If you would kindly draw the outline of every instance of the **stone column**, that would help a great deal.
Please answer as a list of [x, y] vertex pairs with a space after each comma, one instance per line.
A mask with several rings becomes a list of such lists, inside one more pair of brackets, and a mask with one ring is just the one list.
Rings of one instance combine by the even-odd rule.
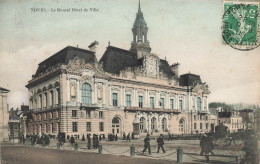
[[77, 101], [75, 102], [81, 102], [81, 100], [80, 93], [81, 95], [80, 87], [79, 80], [76, 81], [77, 85]]
[[70, 79], [68, 78], [66, 79], [67, 91], [66, 89], [67, 93], [67, 102], [71, 101], [70, 100]]

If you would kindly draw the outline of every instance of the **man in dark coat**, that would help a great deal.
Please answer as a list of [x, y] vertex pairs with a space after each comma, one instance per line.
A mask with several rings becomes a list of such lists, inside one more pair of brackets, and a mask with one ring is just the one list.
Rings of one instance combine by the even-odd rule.
[[157, 139], [158, 148], [157, 152], [158, 154], [161, 147], [163, 152], [163, 153], [167, 153], [166, 152], [163, 146], [164, 145], [164, 141], [163, 136], [161, 133], [160, 135]]
[[143, 154], [145, 152], [148, 147], [148, 149], [149, 154], [151, 154], [150, 143], [150, 136], [148, 133], [146, 137], [144, 140], [144, 147]]
[[130, 133], [128, 133], [126, 142], [129, 141], [130, 143]]
[[205, 152], [205, 154], [209, 154], [210, 153], [214, 155], [215, 154], [211, 151], [215, 148], [214, 147], [212, 140], [212, 137], [208, 135], [209, 136], [203, 135], [205, 136], [202, 136], [200, 141], [201, 151], [200, 155], [203, 155]]
[[71, 145], [73, 146], [74, 142], [75, 144], [75, 140], [73, 136], [73, 135], [71, 135], [70, 140]]
[[123, 136], [123, 140], [126, 140], [126, 135], [124, 131]]
[[87, 146], [89, 150], [91, 147], [91, 139], [89, 133], [87, 136], [87, 142], [88, 140]]
[[93, 148], [96, 149], [96, 136], [97, 135], [93, 134]]
[[132, 132], [132, 140], [136, 139], [135, 138], [134, 132]]

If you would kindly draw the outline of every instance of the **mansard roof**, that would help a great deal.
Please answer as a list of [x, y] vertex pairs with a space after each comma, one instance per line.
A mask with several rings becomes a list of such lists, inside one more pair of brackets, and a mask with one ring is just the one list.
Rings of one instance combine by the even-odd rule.
[[138, 60], [136, 54], [130, 51], [126, 50], [111, 46], [108, 46], [104, 54], [100, 60], [100, 61], [98, 62], [103, 63], [103, 70], [109, 73], [114, 74], [119, 74], [122, 69], [126, 67], [131, 67], [135, 66], [142, 65], [142, 60]]
[[85, 63], [93, 63], [97, 61], [96, 57], [94, 52], [76, 47], [68, 46], [53, 55], [42, 62], [39, 65], [35, 75], [36, 76], [43, 72], [45, 72], [45, 70], [54, 66], [58, 64], [68, 64], [69, 60], [73, 59], [76, 56], [85, 60]]
[[[99, 62], [102, 63], [103, 63], [103, 70], [109, 73], [115, 74], [119, 74], [122, 69], [126, 67], [132, 67], [139, 66], [143, 65], [143, 58], [137, 59], [137, 54], [133, 52], [115, 47], [111, 46], [109, 46], [102, 57]], [[160, 59], [160, 63], [159, 70], [166, 74], [168, 78], [177, 77], [172, 71], [170, 67], [170, 66], [166, 60]]]
[[184, 74], [180, 76], [180, 83], [179, 81], [180, 86], [193, 86], [194, 82], [197, 81], [201, 82], [200, 76], [198, 75], [193, 74], [189, 73], [185, 74]]
[[170, 66], [166, 60], [160, 59], [160, 61], [159, 70], [166, 74], [168, 78], [172, 78], [173, 77], [178, 78], [177, 75], [174, 74], [171, 69]]

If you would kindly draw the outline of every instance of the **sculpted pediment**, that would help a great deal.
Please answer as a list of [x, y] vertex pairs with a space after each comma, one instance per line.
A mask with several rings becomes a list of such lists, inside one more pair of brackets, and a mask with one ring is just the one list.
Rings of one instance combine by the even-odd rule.
[[210, 92], [207, 85], [203, 83], [198, 82], [196, 83], [195, 84], [192, 88], [192, 91], [195, 92], [207, 94], [210, 94]]

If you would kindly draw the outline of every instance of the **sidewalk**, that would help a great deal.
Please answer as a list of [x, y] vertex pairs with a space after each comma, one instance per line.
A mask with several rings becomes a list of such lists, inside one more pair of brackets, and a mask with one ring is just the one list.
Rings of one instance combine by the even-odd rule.
[[[179, 146], [183, 149], [183, 162], [192, 163], [206, 163], [206, 158], [203, 156], [199, 156], [200, 150], [199, 144], [199, 140], [183, 140], [165, 141], [165, 146], [166, 152], [165, 154], [161, 153], [163, 152], [157, 153], [157, 145], [155, 140], [151, 140], [151, 149], [152, 153], [150, 156], [147, 151], [143, 155], [142, 151], [144, 146], [142, 140], [131, 140], [131, 142], [127, 142], [124, 140], [120, 140], [116, 141], [103, 141], [101, 142], [103, 149], [102, 154], [109, 155], [107, 154], [126, 156], [130, 156], [130, 146], [133, 144], [135, 147], [135, 158], [146, 159], [157, 159], [175, 162], [177, 161], [177, 155], [176, 151]], [[236, 155], [240, 156], [242, 152], [240, 151], [242, 147], [236, 146], [231, 146], [227, 148], [225, 147], [219, 147], [214, 150], [214, 154], [223, 154]], [[87, 141], [75, 140], [78, 144], [78, 152], [92, 153], [97, 154], [99, 149], [95, 149], [87, 150]], [[235, 163], [235, 158], [217, 157], [210, 157], [210, 162], [226, 163], [228, 162]], [[66, 142], [60, 149], [63, 150], [74, 151], [74, 147], [70, 143]], [[43, 149], [57, 149], [57, 140], [51, 140], [50, 144]], [[35, 145], [34, 148], [42, 148], [42, 145]], [[30, 147], [30, 144], [27, 140], [26, 145]]]

